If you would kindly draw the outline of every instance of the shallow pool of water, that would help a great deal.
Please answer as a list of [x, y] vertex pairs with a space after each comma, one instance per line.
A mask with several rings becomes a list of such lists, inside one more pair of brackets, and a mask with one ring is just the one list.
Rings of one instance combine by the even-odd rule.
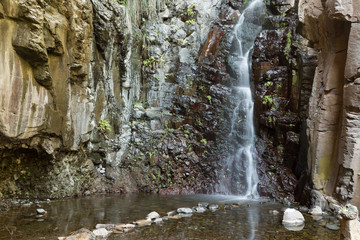
[[[305, 214], [306, 224], [302, 231], [295, 232], [285, 229], [281, 224], [284, 206], [270, 201], [245, 201], [236, 197], [226, 196], [193, 195], [189, 196], [165, 196], [141, 194], [134, 195], [101, 195], [83, 198], [61, 200], [40, 204], [48, 212], [45, 218], [35, 218], [36, 206], [26, 207], [20, 207], [0, 215], [0, 239], [34, 240], [43, 239], [56, 239], [60, 236], [65, 236], [82, 227], [93, 229], [97, 223], [130, 223], [135, 220], [142, 219], [151, 211], [156, 211], [162, 215], [169, 211], [182, 207], [189, 207], [196, 206], [198, 202], [206, 202], [220, 204], [242, 202], [239, 206], [229, 210], [220, 210], [213, 212], [197, 213], [190, 217], [166, 221], [161, 224], [142, 228], [136, 228], [134, 232], [114, 235], [109, 239], [235, 239], [244, 239], [248, 240], [259, 239], [340, 239], [339, 231], [329, 230], [324, 226], [328, 223], [333, 223], [333, 218], [324, 217], [316, 222], [309, 216]], [[270, 210], [277, 210], [281, 213], [277, 215], [271, 214]]]

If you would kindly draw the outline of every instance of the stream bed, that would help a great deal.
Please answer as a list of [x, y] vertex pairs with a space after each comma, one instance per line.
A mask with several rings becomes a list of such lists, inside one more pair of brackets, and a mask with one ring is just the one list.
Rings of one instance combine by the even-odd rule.
[[[281, 223], [285, 206], [268, 200], [250, 201], [241, 200], [237, 197], [216, 195], [181, 195], [167, 196], [143, 194], [134, 194], [130, 195], [100, 195], [82, 198], [58, 200], [40, 204], [49, 213], [43, 218], [36, 218], [36, 205], [15, 208], [7, 212], [0, 214], [0, 239], [33, 240], [45, 239], [51, 240], [61, 236], [66, 236], [83, 227], [94, 230], [96, 223], [113, 224], [126, 223], [145, 218], [148, 213], [156, 210], [162, 217], [169, 211], [182, 207], [194, 207], [200, 202], [220, 204], [240, 203], [239, 206], [226, 210], [208, 211], [204, 213], [196, 213], [189, 217], [168, 220], [158, 225], [137, 228], [132, 232], [112, 235], [109, 239], [224, 239], [243, 239], [247, 240], [258, 239], [340, 239], [340, 231], [327, 229], [326, 224], [336, 224], [336, 218], [325, 216], [315, 221], [310, 215], [304, 214], [306, 220], [304, 229], [296, 232], [287, 230]], [[272, 214], [273, 209], [281, 212], [276, 215]]]

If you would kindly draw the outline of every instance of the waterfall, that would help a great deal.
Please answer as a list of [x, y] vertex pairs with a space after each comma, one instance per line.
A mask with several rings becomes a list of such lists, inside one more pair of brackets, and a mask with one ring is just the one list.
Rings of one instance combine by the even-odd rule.
[[253, 117], [254, 101], [253, 101], [250, 81], [251, 55], [255, 39], [261, 30], [262, 23], [265, 13], [265, 5], [262, 0], [253, 0], [244, 10], [239, 19], [234, 29], [234, 38], [232, 48], [228, 58], [228, 63], [232, 70], [236, 80], [234, 81], [232, 89], [233, 93], [235, 107], [231, 115], [231, 124], [228, 139], [230, 147], [229, 155], [225, 160], [225, 164], [220, 175], [219, 183], [216, 187], [216, 192], [224, 194], [239, 194], [246, 198], [257, 198], [258, 194], [257, 190], [258, 178], [256, 167], [255, 140], [255, 135]]

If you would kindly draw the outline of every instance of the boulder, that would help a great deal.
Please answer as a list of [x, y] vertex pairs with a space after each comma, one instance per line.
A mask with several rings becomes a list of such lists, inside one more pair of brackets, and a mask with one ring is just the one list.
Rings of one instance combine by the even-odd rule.
[[304, 225], [305, 221], [304, 217], [301, 213], [301, 212], [295, 209], [291, 208], [287, 208], [284, 213], [282, 224], [286, 227], [293, 227], [300, 226]]
[[341, 239], [346, 240], [360, 240], [360, 223], [357, 218], [358, 218], [358, 209], [354, 206], [350, 204], [348, 204], [343, 208], [341, 209], [340, 214], [340, 225]]

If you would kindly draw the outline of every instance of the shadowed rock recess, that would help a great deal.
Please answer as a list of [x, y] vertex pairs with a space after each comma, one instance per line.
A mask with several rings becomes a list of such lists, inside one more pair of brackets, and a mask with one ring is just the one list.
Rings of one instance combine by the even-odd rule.
[[[0, 199], [15, 198], [55, 198], [102, 192], [133, 192], [140, 191], [167, 194], [212, 193], [219, 182], [224, 162], [233, 145], [228, 140], [233, 112], [237, 100], [232, 88], [236, 77], [228, 62], [235, 42], [232, 30], [249, 1], [235, 0], [127, 0], [0, 0]], [[258, 191], [260, 195], [279, 199], [296, 200], [325, 208], [335, 205], [336, 200], [360, 205], [359, 185], [360, 123], [360, 3], [356, 0], [311, 0], [268, 0], [266, 4], [265, 22], [252, 51], [252, 65], [251, 87], [254, 98], [254, 118], [256, 130], [257, 168], [259, 178]], [[244, 182], [233, 182], [232, 186], [238, 184], [238, 192], [242, 191]], [[245, 170], [239, 169], [237, 179], [242, 179]]]

